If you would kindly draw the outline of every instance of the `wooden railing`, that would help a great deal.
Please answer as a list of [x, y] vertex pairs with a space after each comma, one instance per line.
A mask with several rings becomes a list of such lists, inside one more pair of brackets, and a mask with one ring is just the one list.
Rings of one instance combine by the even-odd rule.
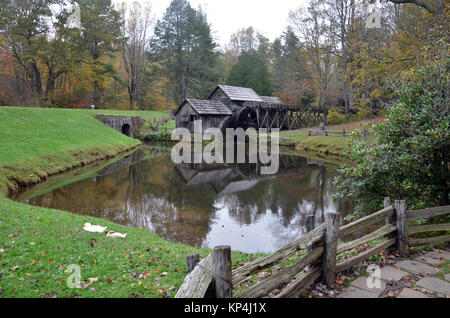
[[[340, 130], [329, 130], [325, 128], [326, 129], [308, 129], [308, 136], [340, 136], [344, 137], [348, 136], [352, 136], [352, 131], [344, 129]], [[368, 129], [364, 128], [361, 132], [362, 136], [366, 139], [369, 133]]]
[[[344, 226], [339, 226], [339, 214], [331, 213], [326, 215], [325, 222], [301, 238], [288, 244], [271, 254], [257, 259], [234, 270], [231, 269], [231, 248], [227, 246], [216, 247], [210, 255], [201, 261], [197, 253], [186, 257], [188, 273], [184, 282], [177, 293], [176, 298], [201, 298], [205, 297], [228, 298], [257, 298], [266, 296], [274, 290], [284, 288], [275, 296], [278, 298], [293, 297], [320, 278], [330, 287], [334, 287], [337, 273], [344, 271], [394, 245], [402, 257], [406, 257], [408, 253], [408, 246], [413, 246], [441, 242], [450, 241], [450, 235], [444, 235], [421, 239], [408, 237], [408, 233], [413, 234], [428, 232], [450, 231], [450, 223], [416, 226], [408, 225], [411, 221], [430, 218], [450, 213], [450, 206], [445, 206], [420, 210], [406, 210], [406, 201], [396, 201], [392, 206], [390, 198], [384, 198], [384, 204], [385, 208], [379, 211]], [[252, 279], [252, 275], [262, 270], [274, 266], [300, 254], [301, 258], [297, 262], [275, 273], [268, 278], [261, 281], [234, 295], [232, 294], [233, 286], [240, 286]], [[372, 242], [374, 246], [357, 255], [338, 263], [338, 255]], [[354, 240], [344, 241], [351, 234], [366, 232], [369, 227], [378, 227], [370, 233]]]

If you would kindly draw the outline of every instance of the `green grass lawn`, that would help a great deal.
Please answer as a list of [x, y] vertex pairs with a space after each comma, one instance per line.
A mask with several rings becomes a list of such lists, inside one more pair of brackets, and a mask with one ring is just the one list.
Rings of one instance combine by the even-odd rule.
[[308, 132], [303, 130], [296, 130], [290, 131], [280, 132], [280, 137], [288, 138], [293, 140], [295, 142], [296, 150], [312, 151], [326, 154], [337, 155], [342, 156], [346, 151], [351, 150], [347, 142], [351, 139], [350, 137], [328, 136], [308, 136]]
[[93, 112], [96, 114], [114, 115], [133, 116], [140, 116], [147, 120], [153, 120], [154, 118], [159, 119], [165, 117], [169, 117], [171, 113], [171, 111], [132, 111], [110, 110], [93, 110], [95, 111], [87, 110], [80, 110], [82, 111]]

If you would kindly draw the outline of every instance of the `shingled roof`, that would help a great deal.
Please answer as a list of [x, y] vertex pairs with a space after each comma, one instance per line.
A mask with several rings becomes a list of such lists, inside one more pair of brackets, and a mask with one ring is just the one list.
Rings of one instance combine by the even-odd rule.
[[263, 100], [264, 102], [274, 104], [282, 104], [281, 100], [277, 97], [271, 96], [260, 96]]
[[[239, 87], [223, 85], [217, 85], [219, 86], [215, 89], [219, 88], [233, 101], [244, 101], [263, 102], [263, 99], [252, 89], [251, 88]], [[214, 90], [214, 91], [210, 96], [209, 98], [213, 95], [216, 90]]]
[[232, 115], [232, 111], [229, 108], [219, 101], [215, 100], [206, 100], [190, 99], [186, 99], [186, 102], [190, 104], [199, 115]]

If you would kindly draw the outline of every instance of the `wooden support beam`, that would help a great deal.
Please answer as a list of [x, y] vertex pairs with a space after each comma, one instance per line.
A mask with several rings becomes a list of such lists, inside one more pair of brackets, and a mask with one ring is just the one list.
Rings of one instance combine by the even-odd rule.
[[231, 251], [231, 246], [219, 246], [214, 248], [213, 254], [214, 274], [215, 278], [216, 296], [218, 298], [232, 298], [232, 274]]
[[386, 217], [394, 214], [394, 207], [391, 206], [387, 208], [357, 220], [340, 228], [339, 235], [340, 238], [353, 233], [371, 224], [377, 223], [378, 221], [385, 220]]
[[[384, 208], [387, 208], [392, 205], [391, 202], [391, 201], [390, 197], [385, 197], [384, 200]], [[386, 217], [385, 222], [386, 225], [391, 224], [391, 217]]]
[[209, 256], [202, 260], [186, 277], [183, 283], [177, 293], [175, 298], [204, 298], [207, 291], [214, 278], [213, 275], [213, 258], [211, 253]]
[[450, 223], [447, 223], [443, 224], [434, 224], [419, 226], [409, 226], [408, 229], [408, 235], [413, 234], [428, 232], [450, 231]]
[[190, 273], [200, 261], [200, 257], [199, 254], [192, 254], [187, 256], [186, 257], [187, 273]]
[[379, 244], [373, 248], [370, 249], [365, 251], [364, 252], [341, 263], [337, 264], [337, 271], [338, 273], [350, 268], [354, 265], [366, 260], [377, 253], [382, 251], [395, 244], [396, 240], [394, 239], [390, 239], [386, 241]]
[[338, 246], [337, 254], [341, 253], [352, 249], [363, 244], [367, 243], [380, 238], [391, 233], [396, 231], [396, 227], [395, 226], [391, 224], [387, 224], [379, 229], [367, 235], [355, 240], [348, 242], [346, 242]]
[[302, 290], [312, 284], [320, 277], [321, 273], [321, 266], [316, 266], [312, 268], [302, 276], [288, 284], [275, 298], [291, 298], [298, 297]]
[[406, 202], [403, 200], [396, 200], [395, 203], [396, 218], [397, 236], [397, 248], [401, 257], [408, 257], [408, 240], [407, 225], [406, 206]]
[[322, 224], [301, 238], [286, 245], [270, 255], [259, 258], [234, 270], [233, 271], [233, 285], [237, 286], [246, 280], [248, 276], [258, 271], [283, 261], [295, 255], [299, 250], [306, 249], [323, 240], [325, 229], [325, 224]]
[[427, 219], [433, 217], [450, 213], [450, 205], [448, 206], [442, 206], [433, 208], [429, 208], [418, 210], [408, 210], [407, 213], [407, 217], [408, 221], [422, 219]]
[[421, 239], [412, 239], [414, 238], [408, 239], [408, 244], [412, 246], [417, 246], [431, 244], [435, 244], [437, 243], [450, 241], [450, 235], [445, 235], [441, 236], [433, 237]]
[[281, 271], [275, 273], [270, 277], [262, 281], [261, 281], [245, 290], [235, 296], [235, 298], [259, 298], [265, 296], [270, 292], [275, 289], [287, 284], [299, 273], [307, 266], [312, 264], [323, 255], [323, 247], [318, 247], [310, 253], [304, 257], [298, 262], [286, 268]]
[[326, 233], [325, 248], [323, 258], [323, 277], [326, 284], [329, 288], [334, 288], [335, 284], [336, 276], [336, 261], [337, 249], [339, 226], [339, 214], [335, 213], [328, 213], [325, 220], [326, 226]]

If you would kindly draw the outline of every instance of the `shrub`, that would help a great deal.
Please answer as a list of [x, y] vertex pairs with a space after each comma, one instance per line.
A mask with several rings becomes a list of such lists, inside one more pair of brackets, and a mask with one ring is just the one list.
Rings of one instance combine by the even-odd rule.
[[438, 63], [430, 64], [419, 70], [406, 72], [397, 89], [398, 100], [393, 108], [388, 113], [389, 122], [383, 125], [379, 125], [374, 129], [376, 138], [375, 142], [369, 145], [362, 142], [355, 143], [350, 154], [350, 158], [355, 164], [351, 166], [342, 166], [334, 182], [338, 189], [338, 193], [335, 198], [352, 197], [356, 202], [356, 216], [361, 216], [381, 208], [383, 197], [388, 196], [395, 200], [406, 199], [409, 209], [422, 208], [427, 206], [446, 205], [450, 203], [449, 193], [450, 185], [449, 163], [450, 145], [450, 85], [449, 77], [450, 59]]
[[331, 125], [337, 125], [341, 124], [345, 122], [345, 115], [340, 112], [339, 110], [335, 109], [331, 109], [328, 113], [328, 124]]
[[357, 120], [359, 121], [371, 118], [373, 115], [372, 111], [369, 108], [365, 107], [360, 109], [359, 110], [357, 116]]

